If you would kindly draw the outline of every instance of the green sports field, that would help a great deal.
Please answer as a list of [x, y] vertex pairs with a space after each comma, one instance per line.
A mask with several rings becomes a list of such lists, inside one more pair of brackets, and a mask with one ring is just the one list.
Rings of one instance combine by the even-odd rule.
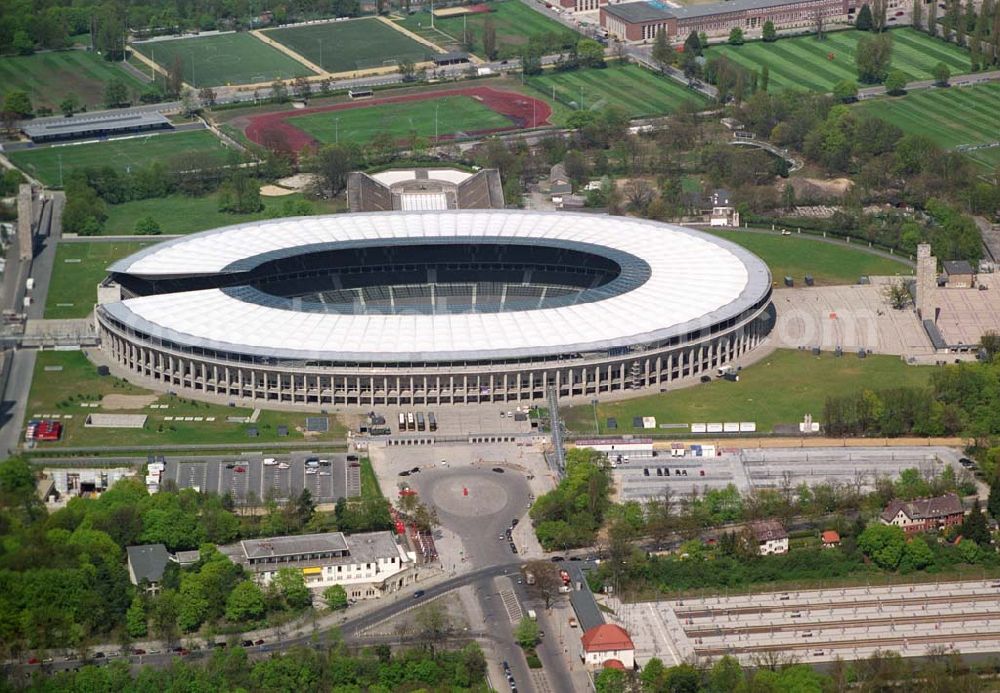
[[105, 278], [107, 265], [156, 242], [152, 240], [148, 243], [130, 242], [115, 242], [61, 243], [57, 246], [52, 275], [47, 296], [44, 317], [48, 319], [73, 319], [87, 317], [96, 302], [97, 285]]
[[23, 90], [28, 93], [35, 108], [48, 107], [58, 113], [61, 100], [74, 93], [81, 103], [91, 109], [103, 106], [106, 83], [115, 78], [122, 80], [134, 94], [141, 92], [146, 86], [132, 74], [123, 69], [120, 63], [106, 61], [98, 54], [80, 50], [39, 53], [29, 56], [0, 57], [0, 101], [6, 92], [12, 90]]
[[588, 68], [565, 72], [548, 71], [542, 75], [531, 78], [526, 82], [550, 99], [575, 107], [581, 107], [590, 109], [610, 105], [616, 105], [626, 108], [630, 117], [670, 114], [684, 101], [701, 104], [706, 102], [702, 95], [685, 87], [674, 80], [663, 78], [637, 65], [612, 66], [602, 69]]
[[147, 166], [155, 161], [166, 161], [179, 154], [192, 151], [207, 153], [220, 163], [225, 162], [230, 151], [209, 130], [199, 130], [139, 136], [122, 139], [71, 145], [40, 147], [9, 152], [8, 156], [16, 166], [37, 177], [49, 186], [61, 186], [65, 177], [72, 169], [99, 166], [111, 166], [120, 170]]
[[[607, 417], [617, 418], [619, 434], [633, 432], [631, 425], [633, 417], [654, 416], [659, 423], [683, 424], [733, 421], [756, 421], [758, 433], [770, 432], [775, 424], [799, 422], [809, 412], [819, 421], [827, 397], [854, 393], [864, 388], [874, 389], [928, 385], [933, 367], [909, 366], [897, 356], [871, 356], [863, 360], [849, 354], [837, 359], [831, 352], [814, 357], [810, 351], [778, 350], [761, 362], [743, 369], [739, 382], [719, 380], [665, 393], [598, 405], [596, 414], [601, 433], [606, 433]], [[566, 426], [575, 433], [588, 434], [595, 433], [595, 410], [590, 404], [561, 410]]]
[[792, 276], [798, 284], [802, 284], [807, 273], [813, 277], [817, 285], [853, 284], [862, 276], [888, 276], [912, 274], [912, 268], [903, 262], [871, 253], [861, 248], [847, 244], [843, 241], [829, 242], [805, 235], [780, 236], [776, 234], [747, 231], [713, 231], [712, 234], [741, 245], [757, 255], [769, 266], [773, 279], [780, 282], [784, 276]]
[[531, 37], [550, 35], [558, 38], [548, 43], [552, 52], [557, 52], [563, 41], [572, 43], [581, 38], [576, 32], [532, 9], [518, 0], [502, 0], [487, 3], [494, 11], [486, 13], [440, 19], [434, 18], [434, 29], [431, 28], [431, 16], [429, 12], [419, 12], [399, 21], [402, 26], [442, 47], [454, 48], [459, 46], [466, 26], [472, 33], [474, 40], [472, 50], [478, 56], [483, 57], [482, 33], [486, 17], [491, 17], [496, 31], [498, 50], [501, 58], [508, 58], [516, 55], [520, 47], [526, 44]]
[[407, 139], [414, 131], [419, 137], [430, 138], [435, 137], [435, 113], [437, 113], [437, 133], [441, 136], [473, 131], [512, 127], [513, 122], [468, 96], [447, 96], [431, 100], [385, 104], [362, 108], [319, 113], [289, 118], [288, 122], [323, 143], [346, 142], [366, 143], [380, 132], [388, 132], [398, 140]]
[[383, 66], [388, 62], [395, 63], [405, 60], [417, 62], [425, 60], [434, 54], [433, 50], [374, 18], [320, 24], [265, 31], [268, 37], [283, 44], [312, 62], [331, 72], [343, 72]]
[[166, 69], [170, 69], [176, 56], [180, 58], [185, 82], [196, 87], [268, 82], [314, 74], [307, 67], [275, 48], [246, 33], [227, 34], [133, 44], [133, 48], [141, 52]]
[[[909, 133], [918, 133], [928, 136], [941, 146], [950, 149], [960, 146], [994, 143], [1000, 139], [1000, 84], [992, 83], [970, 87], [920, 90], [901, 97], [872, 99], [859, 103], [856, 108], [880, 117]], [[968, 151], [967, 156], [975, 162], [991, 171], [1000, 165], [1000, 147], [995, 147]]]
[[[773, 43], [753, 42], [740, 46], [721, 45], [713, 46], [705, 52], [707, 58], [723, 55], [753, 71], [760, 71], [766, 63], [769, 68], [769, 90], [792, 88], [826, 92], [841, 80], [857, 80], [855, 57], [858, 40], [868, 32], [847, 30], [827, 33], [825, 41], [817, 41], [814, 36], [782, 38]], [[931, 72], [938, 62], [946, 63], [953, 75], [967, 73], [970, 67], [968, 51], [910, 28], [900, 28], [888, 32], [893, 40], [892, 67], [902, 70], [912, 80], [932, 79]]]

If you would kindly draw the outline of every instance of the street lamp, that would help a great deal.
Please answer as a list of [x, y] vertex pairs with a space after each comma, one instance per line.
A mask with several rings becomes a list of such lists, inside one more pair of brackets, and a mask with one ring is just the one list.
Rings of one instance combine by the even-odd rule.
[[335, 143], [339, 145], [339, 117], [335, 117], [334, 119], [335, 123]]
[[438, 112], [439, 104], [435, 104], [435, 143], [438, 139]]

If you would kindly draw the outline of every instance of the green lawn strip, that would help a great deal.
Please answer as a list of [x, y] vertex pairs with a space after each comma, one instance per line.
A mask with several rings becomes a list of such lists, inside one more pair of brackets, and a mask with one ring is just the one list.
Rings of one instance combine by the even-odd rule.
[[757, 255], [768, 264], [774, 279], [779, 281], [785, 276], [792, 276], [801, 282], [806, 274], [812, 275], [817, 285], [854, 284], [860, 276], [892, 276], [898, 274], [910, 275], [913, 271], [907, 264], [840, 243], [835, 244], [803, 235], [784, 236], [740, 231], [711, 231], [712, 234], [741, 245]]
[[58, 113], [60, 102], [72, 93], [81, 103], [91, 109], [104, 107], [105, 85], [112, 79], [121, 79], [135, 96], [145, 89], [144, 83], [122, 67], [119, 62], [106, 61], [96, 53], [80, 50], [39, 53], [29, 56], [10, 56], [0, 58], [0, 99], [9, 90], [20, 89], [28, 93], [35, 108], [47, 107]]
[[234, 33], [217, 35], [134, 44], [134, 48], [167, 69], [173, 65], [175, 58], [180, 58], [185, 81], [197, 87], [263, 82], [315, 74], [309, 68], [279, 50], [246, 33]]
[[764, 63], [769, 65], [769, 88], [792, 88], [822, 90], [823, 83], [810, 79], [803, 71], [803, 64], [792, 57], [785, 50], [773, 51], [762, 45], [752, 45], [753, 51], [746, 51], [745, 55], [739, 49], [730, 47], [719, 47], [724, 49], [724, 54], [751, 72], [761, 70]]
[[995, 85], [987, 85], [991, 88], [976, 87], [918, 91], [895, 99], [876, 99], [862, 103], [859, 108], [895, 124], [906, 132], [925, 134], [944, 147], [992, 141], [997, 131], [994, 114], [1000, 106], [1000, 92]]
[[[297, 412], [263, 412], [256, 425], [227, 423], [226, 417], [249, 417], [251, 409], [208, 404], [148, 391], [114, 377], [97, 375], [96, 368], [82, 352], [54, 352], [38, 352], [32, 385], [27, 404], [27, 420], [37, 414], [59, 414], [64, 427], [63, 439], [57, 443], [40, 443], [37, 451], [64, 447], [166, 445], [193, 444], [244, 444], [248, 447], [274, 442], [293, 442], [307, 439], [299, 429], [304, 428], [306, 414]], [[155, 403], [168, 405], [167, 409], [142, 408], [118, 410], [108, 413], [145, 414], [149, 417], [143, 429], [85, 428], [86, 414], [108, 412], [102, 408], [87, 408], [80, 406], [83, 401], [92, 402], [111, 394], [134, 395], [156, 395]], [[343, 437], [344, 428], [331, 420], [331, 430], [317, 438], [324, 441]], [[176, 421], [177, 416], [215, 417], [215, 421]], [[277, 436], [277, 425], [286, 425], [290, 428], [288, 437]], [[259, 437], [249, 438], [246, 430], [251, 426], [256, 426]], [[60, 371], [47, 371], [45, 367], [63, 367]], [[165, 421], [165, 416], [174, 417], [174, 421]], [[68, 413], [73, 419], [64, 418]]]
[[283, 44], [312, 62], [332, 72], [347, 71], [383, 65], [386, 60], [405, 60], [422, 61], [434, 54], [433, 50], [374, 18], [270, 30], [264, 32], [267, 37]]
[[935, 108], [929, 108], [930, 104], [925, 100], [920, 104], [888, 103], [878, 111], [882, 118], [894, 124], [905, 132], [927, 135], [943, 147], [951, 147], [968, 141], [967, 137], [960, 136], [959, 132], [968, 132], [976, 140], [979, 134], [974, 130], [966, 128], [951, 118], [947, 112], [943, 112]]
[[110, 166], [122, 172], [146, 166], [156, 161], [165, 162], [179, 154], [190, 151], [211, 155], [213, 162], [224, 163], [232, 153], [228, 148], [207, 129], [193, 131], [169, 132], [79, 144], [37, 147], [9, 152], [8, 156], [15, 165], [36, 176], [49, 186], [61, 186], [69, 172], [75, 168]]
[[955, 71], [962, 73], [968, 72], [970, 67], [969, 57], [965, 50], [958, 47], [953, 44], [938, 40], [932, 39], [921, 33], [916, 33], [908, 29], [903, 29], [892, 32], [895, 53], [897, 46], [904, 46], [907, 50], [907, 55], [914, 56], [913, 60], [923, 66], [924, 72], [929, 74], [938, 62], [943, 62]]
[[[617, 82], [619, 75], [610, 72], [607, 82], [619, 87], [616, 91], [622, 100], [634, 100], [643, 105], [644, 114], [654, 115], [673, 112], [682, 101], [700, 101], [692, 91], [670, 80], [655, 75], [638, 66], [629, 66], [621, 70], [621, 83]], [[594, 80], [600, 80], [602, 75], [595, 71], [592, 75]]]
[[363, 500], [375, 499], [384, 497], [370, 459], [366, 457], [360, 460], [361, 498]]
[[[757, 422], [757, 432], [770, 432], [775, 424], [800, 422], [807, 412], [819, 421], [827, 396], [846, 396], [865, 388], [876, 389], [912, 386], [921, 387], [928, 385], [933, 367], [908, 366], [896, 356], [871, 356], [863, 360], [849, 354], [839, 358], [828, 352], [816, 357], [808, 351], [778, 350], [759, 363], [744, 369], [739, 383], [721, 380], [665, 393], [597, 405], [597, 415], [601, 433], [606, 433], [607, 417], [617, 418], [618, 429], [612, 433], [650, 433], [631, 426], [633, 417], [654, 416], [659, 423], [676, 423], [680, 424], [749, 421]], [[561, 409], [566, 425], [571, 431], [583, 435], [594, 434], [594, 408], [590, 404]]]
[[[165, 197], [134, 201], [121, 204], [108, 206], [108, 217], [102, 235], [134, 235], [136, 222], [148, 215], [158, 222], [162, 233], [167, 235], [191, 233], [204, 230], [267, 218], [269, 209], [280, 209], [286, 200], [300, 200], [304, 197], [300, 194], [278, 197], [261, 197], [265, 209], [260, 212], [249, 214], [235, 214], [218, 210], [218, 195], [214, 193], [201, 197], [190, 197], [178, 194]], [[336, 206], [321, 200], [307, 200], [315, 214], [336, 212]]]
[[318, 113], [290, 118], [289, 121], [321, 142], [334, 142], [338, 137], [342, 141], [367, 142], [380, 132], [387, 132], [400, 139], [408, 137], [413, 130], [423, 137], [433, 137], [435, 130], [435, 109], [437, 109], [437, 129], [439, 135], [498, 128], [512, 127], [513, 122], [468, 96], [446, 96], [439, 99], [379, 105], [336, 112]]
[[52, 275], [48, 291], [44, 315], [45, 319], [73, 319], [87, 317], [96, 302], [97, 285], [105, 278], [108, 265], [141, 249], [149, 244], [132, 242], [117, 243], [93, 242], [89, 243], [61, 243], [57, 246]]
[[[847, 79], [856, 79], [856, 67], [853, 60], [853, 54], [849, 65], [837, 51], [831, 51], [827, 41], [802, 41], [795, 43], [789, 43], [787, 56], [789, 60], [802, 66], [808, 66], [808, 70], [813, 77], [817, 79], [821, 78], [823, 88], [830, 88], [838, 82]], [[831, 61], [828, 57], [831, 52], [835, 54], [835, 58]], [[776, 46], [781, 43], [777, 41]]]
[[632, 117], [662, 113], [665, 105], [656, 102], [655, 93], [628, 88], [635, 85], [629, 79], [629, 86], [615, 80], [616, 75], [607, 75], [608, 79], [603, 79], [605, 75], [590, 71], [584, 72], [577, 71], [572, 74], [566, 82], [574, 87], [570, 91], [570, 96], [576, 95], [575, 100], [579, 101], [582, 92], [583, 107], [588, 108], [610, 105], [619, 105], [625, 108]]

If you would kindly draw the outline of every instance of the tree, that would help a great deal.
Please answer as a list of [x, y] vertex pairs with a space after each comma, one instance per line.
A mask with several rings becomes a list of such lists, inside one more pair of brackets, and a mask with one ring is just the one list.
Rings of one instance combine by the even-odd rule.
[[14, 34], [11, 45], [14, 50], [18, 55], [23, 56], [33, 55], [35, 48], [35, 43], [26, 31], [22, 30], [18, 30]]
[[659, 67], [661, 71], [665, 71], [666, 67], [672, 64], [675, 58], [676, 54], [670, 45], [665, 30], [661, 27], [658, 31], [655, 38], [652, 50], [651, 56], [653, 60]]
[[79, 100], [75, 94], [70, 93], [60, 102], [60, 110], [64, 116], [69, 117], [73, 115], [80, 107]]
[[927, 25], [926, 29], [928, 34], [933, 37], [937, 36], [937, 2], [931, 2], [928, 8], [928, 12]]
[[729, 33], [728, 42], [731, 45], [743, 45], [744, 41], [744, 37], [742, 29], [739, 27], [733, 27]]
[[760, 79], [760, 90], [764, 92], [768, 91], [769, 81], [769, 66], [765, 63], [762, 68]]
[[451, 631], [451, 623], [442, 605], [438, 602], [433, 602], [416, 611], [414, 620], [421, 634], [427, 643], [431, 653], [435, 652], [435, 646]]
[[202, 87], [197, 94], [202, 104], [209, 108], [215, 107], [217, 97], [217, 93], [212, 87]]
[[288, 101], [288, 89], [286, 84], [281, 80], [276, 80], [271, 85], [271, 97], [274, 102], [279, 103], [284, 103]]
[[932, 73], [935, 79], [935, 84], [940, 87], [948, 86], [950, 77], [950, 70], [946, 64], [940, 61], [933, 69]]
[[401, 59], [398, 64], [398, 71], [404, 82], [410, 82], [415, 80], [415, 63], [409, 59]]
[[762, 39], [766, 42], [774, 42], [778, 38], [775, 26], [772, 20], [769, 19], [764, 22], [762, 29]]
[[861, 31], [871, 31], [874, 25], [872, 13], [869, 4], [864, 3], [859, 11], [855, 20], [855, 28]]
[[260, 211], [263, 207], [260, 195], [260, 188], [257, 180], [253, 178], [243, 169], [236, 169], [219, 188], [218, 201], [220, 211], [241, 214], [245, 214]]
[[559, 593], [559, 589], [563, 585], [558, 566], [549, 561], [539, 560], [532, 560], [525, 565], [525, 573], [530, 573], [534, 580], [533, 584], [528, 585], [528, 591], [543, 600], [546, 609], [550, 609], [552, 601]]
[[904, 94], [907, 83], [907, 76], [902, 70], [892, 69], [885, 78], [885, 87], [888, 94], [896, 96]]
[[624, 693], [628, 690], [626, 686], [626, 673], [620, 669], [606, 668], [600, 671], [595, 678], [594, 685], [596, 693]]
[[898, 310], [903, 310], [911, 302], [911, 296], [905, 281], [899, 280], [890, 282], [883, 287], [883, 295], [893, 309]]
[[961, 536], [965, 539], [972, 541], [981, 546], [989, 546], [991, 538], [987, 525], [986, 518], [981, 508], [978, 497], [975, 499], [973, 507], [969, 513], [964, 519], [960, 530]]
[[704, 47], [698, 33], [695, 31], [691, 31], [685, 41], [684, 46], [684, 53], [693, 55], [694, 56], [702, 56]]
[[864, 36], [858, 41], [856, 49], [856, 65], [860, 82], [870, 84], [883, 82], [887, 77], [890, 67], [892, 52], [892, 41], [890, 36], [886, 34], [882, 34], [875, 36]]
[[151, 611], [151, 624], [155, 635], [169, 643], [175, 642], [179, 634], [178, 627], [179, 605], [176, 592], [169, 590], [164, 590], [154, 599]]
[[877, 522], [868, 525], [858, 538], [857, 543], [858, 548], [878, 566], [886, 570], [895, 570], [899, 565], [902, 558], [906, 541], [904, 531], [897, 526], [883, 525]]
[[916, 570], [921, 570], [932, 564], [934, 560], [934, 555], [923, 536], [915, 536], [906, 543], [900, 565], [901, 572], [910, 572]]
[[294, 94], [297, 99], [304, 101], [308, 99], [311, 93], [311, 86], [308, 80], [304, 76], [300, 76], [293, 79], [292, 88]]
[[585, 67], [602, 68], [606, 66], [604, 55], [604, 47], [596, 41], [591, 39], [581, 39], [576, 46], [577, 57], [579, 64]]
[[922, 15], [923, 5], [923, 0], [913, 0], [911, 15], [912, 19], [912, 24], [915, 28], [920, 29], [923, 21]]
[[226, 601], [225, 617], [230, 621], [243, 622], [257, 620], [265, 614], [265, 598], [260, 588], [253, 581], [245, 580], [236, 585]]
[[120, 78], [114, 78], [105, 83], [104, 100], [105, 105], [109, 108], [123, 107], [129, 105], [129, 98], [127, 86]]
[[523, 617], [517, 626], [514, 633], [515, 639], [519, 646], [526, 650], [534, 647], [539, 642], [539, 628], [537, 623], [534, 618]]
[[794, 209], [796, 202], [795, 187], [790, 183], [786, 183], [783, 189], [782, 200], [783, 198], [783, 204], [786, 211], [791, 211]]
[[482, 35], [483, 50], [488, 60], [491, 61], [495, 60], [498, 54], [497, 38], [495, 26], [492, 17], [488, 16], [483, 22]]
[[278, 572], [274, 582], [286, 605], [293, 610], [304, 609], [312, 604], [312, 595], [305, 583], [302, 571], [292, 568], [282, 568]]
[[887, 16], [888, 0], [872, 0], [872, 8], [871, 6], [873, 31], [880, 33], [886, 30]]
[[184, 83], [183, 62], [179, 53], [174, 55], [170, 68], [168, 69], [165, 87], [169, 95], [179, 95]]
[[825, 18], [823, 12], [823, 10], [818, 8], [815, 12], [814, 17], [815, 34], [817, 39], [821, 41], [825, 39], [825, 28], [824, 24]]
[[852, 80], [841, 80], [834, 85], [833, 90], [833, 94], [836, 99], [843, 103], [850, 103], [856, 101], [858, 94], [858, 84]]
[[33, 112], [33, 107], [30, 99], [28, 95], [24, 90], [12, 89], [5, 94], [3, 111], [12, 114], [17, 118], [27, 118], [31, 116]]
[[334, 610], [345, 609], [348, 605], [348, 597], [346, 591], [342, 585], [332, 585], [324, 590], [323, 595], [329, 609]]
[[146, 215], [138, 220], [135, 225], [135, 232], [139, 235], [157, 235], [161, 234], [161, 228], [157, 221], [150, 215]]
[[989, 330], [984, 332], [980, 340], [980, 347], [985, 357], [985, 361], [993, 361], [1000, 352], [1000, 333], [994, 330]]

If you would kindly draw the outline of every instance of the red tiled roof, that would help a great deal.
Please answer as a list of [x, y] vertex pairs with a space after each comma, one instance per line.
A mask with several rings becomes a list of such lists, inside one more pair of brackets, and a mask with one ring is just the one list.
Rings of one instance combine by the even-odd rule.
[[823, 543], [840, 543], [840, 537], [839, 533], [833, 530], [827, 530], [822, 533], [822, 539]]
[[895, 500], [891, 501], [881, 515], [882, 519], [887, 522], [891, 522], [901, 510], [912, 520], [925, 520], [942, 518], [964, 512], [960, 498], [954, 492], [939, 497], [920, 499], [909, 501]]
[[614, 624], [602, 624], [586, 631], [582, 637], [582, 644], [585, 651], [590, 652], [615, 651], [635, 649], [633, 643], [627, 632], [619, 626]]
[[620, 660], [616, 659], [609, 659], [604, 662], [602, 666], [606, 669], [614, 669], [625, 670], [625, 666]]

